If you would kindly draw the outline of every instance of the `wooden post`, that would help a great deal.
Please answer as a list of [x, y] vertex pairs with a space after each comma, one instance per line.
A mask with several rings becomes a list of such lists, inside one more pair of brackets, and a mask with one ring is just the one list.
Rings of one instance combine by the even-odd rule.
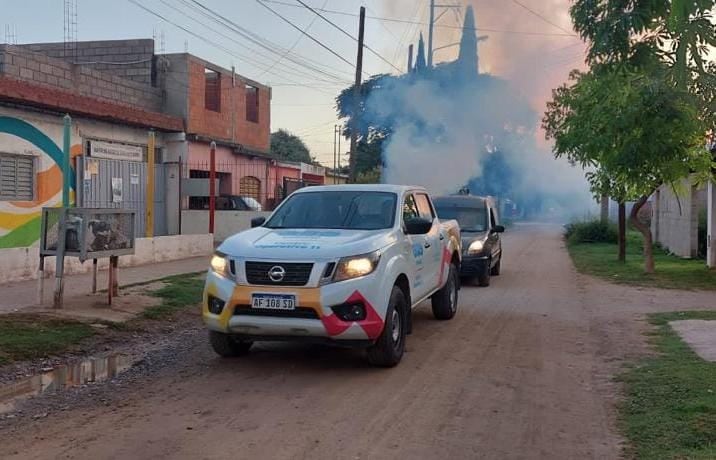
[[118, 256], [110, 256], [110, 263], [113, 267], [113, 271], [112, 286], [113, 296], [119, 296], [118, 289]]
[[114, 289], [116, 272], [115, 274], [115, 267], [113, 262], [114, 256], [110, 256], [110, 259], [108, 273], [108, 285], [107, 289], [108, 295], [108, 305], [111, 306], [113, 298], [116, 294]]
[[97, 275], [98, 263], [97, 259], [93, 259], [92, 276], [92, 293], [95, 294], [97, 290]]
[[148, 136], [147, 157], [147, 176], [146, 197], [145, 220], [145, 235], [148, 239], [154, 236], [154, 206], [155, 184], [155, 135], [154, 131], [150, 131]]
[[215, 214], [216, 198], [215, 194], [216, 172], [216, 143], [211, 141], [210, 148], [210, 155], [209, 194], [209, 233], [214, 235], [215, 225]]
[[355, 183], [357, 175], [356, 167], [357, 157], [357, 145], [358, 131], [360, 128], [360, 112], [359, 108], [361, 81], [362, 83], [362, 72], [365, 22], [365, 7], [360, 7], [358, 46], [355, 80], [353, 94], [353, 112], [351, 118], [351, 132], [350, 147], [349, 170], [349, 183]]
[[39, 261], [38, 282], [38, 304], [41, 305], [44, 303], [44, 289], [45, 267], [45, 256], [40, 255]]
[[58, 227], [58, 239], [55, 257], [56, 261], [55, 276], [55, 284], [53, 300], [53, 308], [58, 309], [63, 308], [63, 289], [64, 285], [63, 281], [64, 261], [64, 257], [66, 241], [67, 214], [68, 208], [64, 207], [60, 209], [60, 213]]

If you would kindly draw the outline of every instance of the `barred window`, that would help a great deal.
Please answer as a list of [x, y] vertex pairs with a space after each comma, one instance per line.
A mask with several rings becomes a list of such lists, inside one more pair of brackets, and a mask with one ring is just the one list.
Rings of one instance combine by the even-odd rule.
[[30, 156], [0, 153], [0, 201], [32, 201], [34, 197], [34, 184], [35, 180], [34, 167], [34, 158]]

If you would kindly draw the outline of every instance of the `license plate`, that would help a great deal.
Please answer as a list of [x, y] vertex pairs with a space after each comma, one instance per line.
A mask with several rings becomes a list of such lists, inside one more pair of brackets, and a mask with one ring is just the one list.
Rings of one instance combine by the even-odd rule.
[[284, 310], [294, 310], [296, 307], [295, 295], [255, 294], [252, 295], [252, 296], [252, 308], [261, 309]]

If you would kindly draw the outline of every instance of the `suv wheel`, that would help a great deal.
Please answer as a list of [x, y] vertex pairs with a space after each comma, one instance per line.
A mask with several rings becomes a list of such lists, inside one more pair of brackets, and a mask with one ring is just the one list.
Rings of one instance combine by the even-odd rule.
[[405, 298], [403, 291], [395, 285], [392, 290], [388, 307], [386, 314], [383, 331], [375, 344], [368, 349], [368, 360], [370, 364], [380, 367], [394, 367], [399, 363], [404, 353], [405, 341], [407, 325], [407, 311], [409, 307]]
[[240, 340], [229, 334], [213, 331], [209, 331], [209, 341], [214, 351], [219, 355], [223, 357], [232, 357], [242, 355], [247, 353], [253, 344], [253, 342]]
[[484, 287], [489, 286], [490, 284], [490, 280], [492, 272], [491, 264], [491, 260], [488, 260], [487, 266], [485, 269], [483, 274], [477, 277], [478, 285]]
[[459, 284], [457, 270], [454, 264], [451, 263], [448, 274], [448, 279], [444, 287], [434, 294], [431, 298], [433, 315], [436, 319], [443, 320], [448, 320], [453, 318], [457, 312], [458, 304], [458, 292]]
[[498, 276], [500, 275], [501, 267], [501, 255], [500, 257], [495, 265], [492, 267], [491, 272], [490, 274], [493, 276]]

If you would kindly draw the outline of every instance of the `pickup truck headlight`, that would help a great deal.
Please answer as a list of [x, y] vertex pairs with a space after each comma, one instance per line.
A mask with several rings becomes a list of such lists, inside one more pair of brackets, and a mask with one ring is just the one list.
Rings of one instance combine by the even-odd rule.
[[339, 261], [333, 279], [335, 281], [341, 281], [365, 276], [371, 273], [377, 268], [380, 258], [380, 254], [378, 251], [368, 254], [343, 258]]
[[467, 253], [470, 255], [474, 255], [480, 253], [483, 249], [484, 245], [483, 241], [479, 240], [476, 240], [471, 243], [468, 249]]
[[210, 264], [212, 270], [216, 273], [220, 275], [225, 277], [229, 277], [229, 263], [224, 254], [220, 253], [215, 253], [211, 259]]

